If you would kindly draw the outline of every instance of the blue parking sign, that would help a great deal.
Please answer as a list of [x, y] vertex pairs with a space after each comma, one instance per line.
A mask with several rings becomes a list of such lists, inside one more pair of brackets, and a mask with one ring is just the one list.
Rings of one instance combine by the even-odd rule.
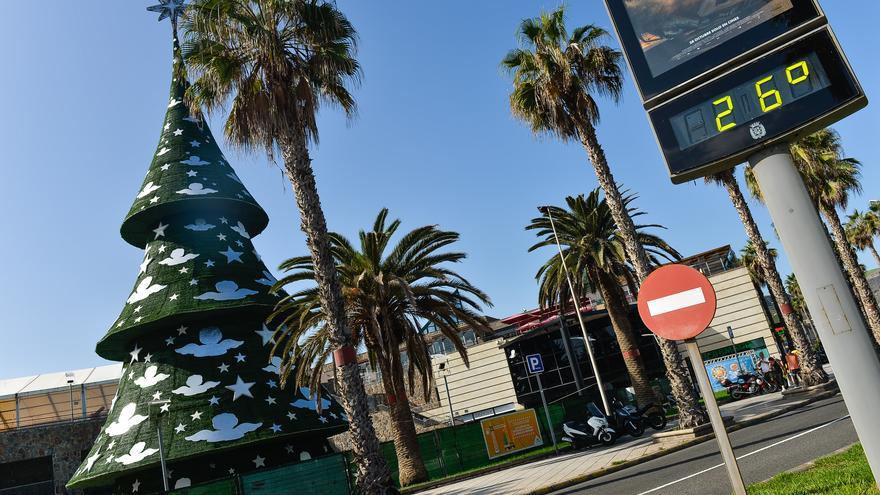
[[544, 372], [544, 367], [541, 355], [539, 354], [535, 354], [526, 356], [526, 360], [528, 368], [529, 373], [534, 374], [540, 373]]

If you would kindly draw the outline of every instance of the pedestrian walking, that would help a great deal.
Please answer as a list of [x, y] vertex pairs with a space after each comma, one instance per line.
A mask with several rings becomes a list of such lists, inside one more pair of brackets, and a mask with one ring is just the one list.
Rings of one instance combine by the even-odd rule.
[[780, 360], [771, 357], [769, 358], [770, 368], [770, 375], [774, 383], [778, 388], [783, 389], [787, 388], [787, 384], [784, 378], [783, 366]]
[[788, 370], [788, 375], [793, 387], [794, 386], [800, 386], [800, 378], [799, 374], [800, 370], [800, 366], [798, 352], [799, 351], [795, 350], [785, 356], [786, 363]]

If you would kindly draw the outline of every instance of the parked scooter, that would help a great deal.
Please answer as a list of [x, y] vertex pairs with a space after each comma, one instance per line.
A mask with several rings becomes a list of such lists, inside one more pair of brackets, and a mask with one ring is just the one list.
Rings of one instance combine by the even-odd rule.
[[632, 406], [626, 406], [618, 398], [613, 398], [611, 405], [613, 415], [611, 425], [615, 428], [619, 435], [628, 434], [633, 437], [639, 437], [644, 434], [645, 428], [643, 419]]
[[606, 417], [592, 401], [587, 406], [588, 415], [585, 422], [573, 421], [568, 421], [563, 424], [563, 435], [562, 440], [569, 442], [573, 445], [575, 449], [587, 448], [597, 444], [612, 445], [615, 441], [617, 435], [615, 430], [610, 427]]

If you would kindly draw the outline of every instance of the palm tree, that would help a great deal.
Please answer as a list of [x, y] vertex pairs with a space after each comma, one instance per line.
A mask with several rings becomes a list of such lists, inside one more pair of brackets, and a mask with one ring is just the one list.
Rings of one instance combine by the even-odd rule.
[[[760, 257], [758, 253], [759, 250], [763, 251], [750, 239], [741, 250], [739, 258], [741, 263], [748, 271], [750, 276], [756, 285], [763, 287], [767, 285], [767, 275]], [[765, 246], [766, 254], [775, 269], [775, 262], [778, 257], [777, 249], [768, 247], [766, 241], [762, 241]]]
[[311, 164], [309, 146], [318, 142], [316, 114], [322, 103], [335, 105], [352, 117], [357, 106], [348, 86], [360, 79], [360, 66], [355, 58], [356, 30], [334, 3], [323, 0], [195, 0], [187, 13], [188, 42], [185, 47], [189, 64], [198, 77], [187, 92], [188, 104], [196, 111], [203, 107], [213, 112], [231, 103], [224, 131], [229, 142], [247, 151], [264, 150], [272, 157], [280, 150], [285, 172], [292, 185], [318, 282], [322, 310], [327, 313], [327, 330], [340, 372], [342, 403], [349, 418], [355, 459], [358, 466], [358, 488], [364, 494], [385, 494], [394, 488], [369, 414], [367, 398], [356, 360], [355, 343], [347, 322], [324, 217]]
[[[880, 342], [880, 309], [854, 253], [847, 239], [845, 231], [837, 212], [838, 207], [846, 208], [850, 192], [858, 192], [862, 189], [859, 180], [859, 162], [851, 158], [843, 158], [843, 151], [839, 135], [829, 127], [803, 138], [790, 146], [792, 156], [800, 172], [811, 198], [831, 231], [830, 236], [839, 260], [852, 285], [855, 297], [876, 342]], [[751, 193], [757, 200], [762, 201], [761, 192], [751, 168], [747, 168], [745, 178]]]
[[744, 227], [749, 240], [741, 254], [743, 264], [747, 267], [752, 278], [760, 285], [766, 285], [780, 310], [784, 322], [795, 348], [801, 353], [801, 368], [802, 380], [808, 385], [827, 382], [827, 375], [822, 368], [821, 363], [809, 342], [799, 314], [792, 310], [791, 300], [785, 289], [775, 261], [777, 254], [776, 250], [768, 247], [762, 236], [735, 175], [734, 170], [731, 169], [706, 178], [706, 182], [713, 182], [724, 187]]
[[[568, 208], [550, 207], [567, 265], [574, 274], [576, 294], [570, 295], [560, 257], [553, 255], [539, 270], [535, 278], [539, 281], [539, 302], [542, 307], [563, 305], [570, 300], [577, 310], [576, 301], [580, 301], [588, 287], [597, 287], [603, 298], [639, 405], [643, 406], [653, 401], [653, 394], [642, 358], [639, 353], [638, 336], [634, 333], [630, 318], [630, 311], [621, 287], [629, 271], [622, 239], [605, 199], [600, 199], [600, 189], [595, 189], [586, 198], [582, 195], [565, 198]], [[637, 225], [638, 241], [653, 254], [669, 261], [681, 259], [680, 254], [659, 237], [640, 230], [660, 225]], [[549, 216], [546, 212], [543, 216], [533, 219], [526, 229], [537, 230], [536, 234], [541, 240], [530, 248], [530, 252], [545, 246], [555, 246], [556, 242]], [[633, 200], [632, 196], [623, 198], [625, 207]], [[639, 216], [641, 212], [631, 211], [631, 216]]]
[[[554, 11], [523, 20], [519, 28], [520, 47], [510, 51], [501, 63], [513, 77], [513, 88], [509, 98], [512, 114], [527, 123], [535, 134], [551, 134], [565, 141], [578, 140], [584, 148], [593, 167], [615, 222], [619, 228], [622, 243], [640, 281], [647, 277], [652, 267], [645, 249], [639, 244], [637, 232], [597, 137], [595, 127], [600, 120], [599, 108], [594, 96], [607, 96], [617, 103], [622, 91], [621, 53], [602, 43], [609, 33], [593, 25], [577, 27], [569, 34], [565, 24], [565, 7], [561, 6]], [[660, 338], [660, 345], [673, 394], [680, 412], [680, 425], [685, 428], [705, 423], [708, 417], [700, 407], [687, 370], [675, 343]]]
[[792, 153], [804, 179], [809, 192], [830, 229], [837, 252], [852, 281], [857, 298], [860, 302], [868, 324], [876, 341], [880, 343], [880, 308], [854, 252], [847, 239], [846, 233], [837, 210], [847, 208], [850, 193], [861, 193], [859, 162], [852, 158], [844, 158], [843, 149], [839, 134], [829, 128], [804, 138], [791, 146]]
[[874, 237], [880, 233], [880, 216], [874, 215], [871, 211], [863, 212], [855, 211], [849, 216], [844, 228], [848, 240], [853, 247], [860, 250], [869, 250], [872, 254], [879, 267], [880, 265], [880, 257], [874, 244]]
[[785, 281], [786, 289], [790, 296], [793, 309], [801, 314], [807, 320], [808, 312], [805, 301], [795, 274], [791, 273], [787, 277]]
[[[459, 325], [467, 325], [478, 333], [490, 332], [486, 321], [475, 312], [483, 304], [490, 305], [489, 297], [445, 265], [458, 262], [466, 257], [465, 253], [440, 251], [459, 239], [458, 233], [440, 230], [435, 226], [425, 226], [404, 234], [395, 246], [389, 244], [401, 224], [398, 219], [386, 224], [388, 210], [384, 209], [378, 214], [371, 231], [359, 233], [360, 246], [356, 247], [343, 236], [331, 232], [329, 236], [338, 279], [341, 283], [348, 322], [356, 344], [367, 349], [371, 365], [380, 371], [391, 417], [401, 486], [427, 481], [428, 474], [422, 459], [405, 382], [405, 375], [412, 395], [416, 376], [420, 377], [425, 400], [429, 398], [434, 383], [428, 344], [421, 334], [419, 320], [431, 323], [452, 343], [467, 365], [467, 353], [458, 333]], [[277, 340], [276, 347], [287, 358], [282, 366], [284, 382], [292, 373], [297, 386], [308, 386], [313, 389], [319, 385], [323, 366], [334, 349], [331, 322], [325, 310], [319, 286], [315, 285], [298, 291], [280, 301], [271, 317], [288, 328]], [[298, 282], [318, 282], [311, 256], [300, 256], [285, 261], [280, 267], [288, 274], [275, 285], [276, 290]]]

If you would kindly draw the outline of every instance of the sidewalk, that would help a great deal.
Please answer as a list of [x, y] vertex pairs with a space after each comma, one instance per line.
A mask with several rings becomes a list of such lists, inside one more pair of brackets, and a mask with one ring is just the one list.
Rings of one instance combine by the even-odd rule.
[[[553, 486], [561, 488], [567, 484], [597, 477], [633, 464], [655, 458], [706, 439], [665, 438], [655, 443], [648, 431], [644, 437], [636, 439], [626, 436], [613, 446], [602, 449], [588, 449], [509, 468], [458, 482], [417, 492], [421, 495], [447, 495], [458, 494], [481, 495], [523, 495], [537, 492], [546, 493], [547, 488]], [[779, 393], [750, 398], [721, 406], [722, 415], [734, 417], [736, 423], [733, 428], [745, 427], [752, 423], [801, 407], [815, 400], [816, 396], [831, 395], [827, 393], [784, 397]], [[669, 429], [675, 427], [671, 423]]]

